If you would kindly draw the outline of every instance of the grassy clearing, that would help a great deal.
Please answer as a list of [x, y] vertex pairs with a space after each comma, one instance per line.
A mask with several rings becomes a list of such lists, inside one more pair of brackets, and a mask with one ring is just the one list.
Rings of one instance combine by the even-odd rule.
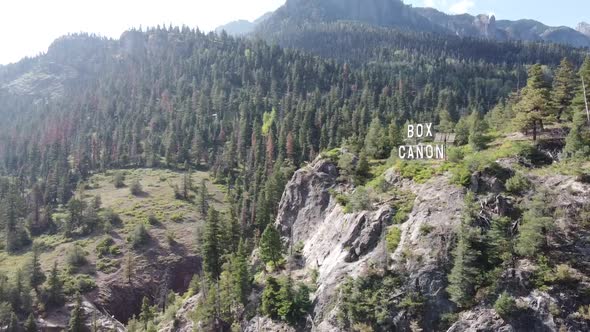
[[[109, 235], [114, 241], [113, 246], [117, 246], [123, 253], [128, 247], [127, 238], [139, 223], [143, 223], [158, 246], [165, 248], [171, 245], [167, 238], [173, 233], [175, 245], [182, 245], [191, 250], [195, 242], [194, 225], [205, 219], [193, 203], [175, 199], [172, 186], [181, 183], [184, 173], [159, 169], [136, 169], [132, 170], [111, 170], [104, 173], [94, 175], [78, 188], [77, 194], [90, 203], [96, 196], [100, 196], [103, 209], [111, 209], [121, 217], [121, 225], [113, 228]], [[89, 263], [88, 269], [81, 269], [85, 273], [113, 273], [119, 268], [121, 255], [104, 255], [99, 258], [97, 248], [107, 235], [98, 231], [94, 234], [83, 238], [70, 239], [60, 234], [42, 235], [34, 239], [36, 245], [40, 245], [43, 270], [50, 270], [54, 262], [65, 268], [65, 254], [73, 245], [78, 245], [86, 252]], [[225, 195], [222, 187], [211, 182], [207, 172], [193, 171], [192, 178], [194, 186], [198, 186], [204, 178], [209, 194], [209, 204], [220, 211], [226, 211]], [[31, 259], [31, 251], [10, 255], [0, 252], [0, 272], [12, 277], [20, 269], [24, 269]], [[129, 185], [135, 180], [139, 180], [144, 191], [136, 197], [130, 193]], [[121, 188], [116, 188], [113, 181], [115, 173], [123, 173], [125, 186]], [[53, 216], [57, 224], [67, 216], [66, 210], [58, 209]], [[148, 219], [151, 214], [158, 219], [157, 225], [150, 225]]]

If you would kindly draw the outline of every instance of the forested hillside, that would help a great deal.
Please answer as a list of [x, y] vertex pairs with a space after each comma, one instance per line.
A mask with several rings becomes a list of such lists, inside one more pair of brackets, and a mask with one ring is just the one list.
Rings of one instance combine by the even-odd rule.
[[[362, 186], [380, 181], [386, 168], [393, 167], [405, 177], [420, 182], [449, 171], [457, 187], [470, 187], [473, 174], [490, 165], [480, 161], [466, 161], [470, 153], [498, 149], [504, 158], [515, 151], [500, 149], [503, 140], [526, 142], [517, 152], [536, 162], [573, 162], [583, 170], [588, 156], [588, 131], [584, 116], [584, 92], [579, 77], [590, 83], [590, 60], [581, 49], [547, 44], [484, 41], [370, 27], [355, 23], [328, 23], [287, 30], [275, 39], [287, 49], [263, 41], [202, 32], [184, 27], [164, 27], [127, 31], [117, 41], [84, 34], [64, 36], [53, 43], [46, 54], [0, 69], [0, 197], [4, 266], [13, 265], [0, 284], [0, 326], [30, 327], [64, 303], [72, 303], [70, 330], [80, 332], [84, 313], [81, 295], [128, 325], [130, 330], [155, 330], [186, 323], [187, 316], [199, 330], [240, 329], [253, 317], [263, 315], [304, 331], [314, 306], [309, 297], [316, 289], [307, 285], [301, 276], [282, 275], [294, 257], [304, 252], [293, 241], [285, 248], [275, 222], [284, 188], [295, 171], [320, 156], [336, 161], [342, 192], [330, 192], [349, 213], [372, 209]], [[439, 132], [456, 132], [458, 147], [443, 166], [395, 160], [397, 146], [403, 144], [407, 122], [433, 122]], [[458, 312], [475, 304], [469, 300], [478, 289], [489, 286], [490, 275], [473, 285], [461, 259], [449, 273], [449, 297]], [[341, 328], [352, 328], [357, 322], [381, 331], [397, 326], [387, 314], [363, 320], [358, 308], [341, 309], [349, 316]], [[466, 237], [477, 227], [471, 224], [461, 231], [456, 256], [502, 249], [476, 248], [478, 239]], [[168, 267], [184, 277], [175, 281], [163, 279], [142, 288], [135, 272], [147, 280]], [[508, 189], [516, 193], [529, 189], [527, 179], [515, 177]], [[128, 294], [126, 305], [109, 302], [106, 290]], [[490, 265], [509, 262], [509, 252], [495, 252]], [[410, 297], [405, 304], [412, 321], [421, 317], [411, 310], [419, 299]], [[42, 253], [56, 262], [51, 272], [38, 261]], [[392, 287], [401, 280], [384, 278], [373, 287]], [[533, 258], [535, 253], [522, 246], [514, 254]], [[366, 285], [346, 284], [345, 292], [355, 292]], [[172, 253], [180, 260], [172, 263], [157, 259]], [[69, 248], [67, 262], [52, 253]], [[133, 268], [134, 257], [145, 257], [146, 264]], [[398, 198], [395, 208], [410, 213], [412, 204], [401, 206]], [[544, 225], [531, 224], [527, 232], [534, 233]], [[184, 234], [182, 227], [191, 228], [198, 236]], [[188, 310], [183, 301], [189, 297], [193, 306]], [[191, 312], [181, 318], [176, 313], [185, 309]], [[85, 259], [84, 249], [96, 252]], [[392, 199], [386, 190], [382, 201]], [[524, 219], [535, 219], [533, 210]], [[400, 224], [407, 218], [396, 215]], [[399, 329], [409, 328], [404, 320]]]

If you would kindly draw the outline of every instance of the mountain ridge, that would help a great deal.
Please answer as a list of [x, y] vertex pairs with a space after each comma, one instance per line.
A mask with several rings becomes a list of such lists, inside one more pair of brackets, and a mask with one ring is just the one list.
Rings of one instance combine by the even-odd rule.
[[499, 20], [493, 15], [480, 14], [476, 15], [465, 14], [451, 15], [433, 8], [423, 7], [414, 7], [397, 0], [370, 0], [366, 1], [354, 0], [339, 1], [327, 0], [288, 0], [285, 4], [272, 13], [265, 14], [264, 19], [252, 22], [242, 21], [235, 21], [219, 27], [216, 31], [225, 30], [228, 34], [241, 35], [254, 35], [271, 40], [273, 35], [280, 33], [288, 27], [312, 23], [321, 23], [343, 21], [352, 21], [370, 24], [375, 26], [423, 32], [432, 32], [463, 37], [473, 37], [503, 41], [516, 40], [565, 44], [577, 47], [590, 47], [590, 26], [581, 22], [576, 29], [565, 26], [552, 27], [538, 21], [529, 19], [512, 20]]

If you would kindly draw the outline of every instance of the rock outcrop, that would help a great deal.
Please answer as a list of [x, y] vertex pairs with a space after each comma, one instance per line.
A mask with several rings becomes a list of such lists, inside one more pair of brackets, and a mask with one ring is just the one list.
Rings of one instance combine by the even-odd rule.
[[[338, 287], [346, 278], [362, 276], [373, 266], [380, 266], [408, 276], [407, 287], [419, 292], [425, 297], [425, 327], [433, 326], [442, 313], [449, 311], [454, 307], [446, 297], [446, 274], [454, 235], [460, 222], [464, 190], [449, 184], [447, 177], [438, 177], [425, 184], [418, 184], [401, 178], [393, 171], [386, 172], [385, 179], [392, 188], [412, 192], [415, 196], [414, 207], [407, 221], [401, 225], [401, 240], [397, 250], [391, 254], [387, 252], [384, 236], [395, 211], [388, 203], [377, 204], [373, 210], [347, 213], [331, 194], [330, 190], [345, 190], [338, 181], [338, 168], [330, 160], [319, 159], [308, 166], [296, 172], [286, 188], [282, 198], [276, 223], [287, 244], [303, 243], [304, 269], [311, 270], [317, 269], [318, 274], [313, 313], [316, 331], [340, 331], [336, 319], [337, 311]], [[401, 313], [398, 323], [400, 327], [409, 325]], [[433, 229], [427, 234], [420, 230], [426, 228]]]

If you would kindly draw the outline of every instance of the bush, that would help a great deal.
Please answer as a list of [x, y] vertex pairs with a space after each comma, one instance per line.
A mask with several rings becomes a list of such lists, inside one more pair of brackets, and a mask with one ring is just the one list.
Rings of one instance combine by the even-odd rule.
[[122, 221], [119, 215], [111, 209], [109, 208], [110, 209], [105, 209], [102, 213], [102, 218], [104, 222], [114, 226], [116, 225], [120, 225]]
[[157, 217], [152, 213], [150, 213], [147, 218], [147, 220], [148, 224], [154, 226], [159, 224], [159, 221]]
[[64, 283], [64, 292], [68, 295], [72, 295], [78, 293], [86, 293], [91, 291], [96, 288], [96, 284], [93, 278], [88, 275], [83, 274], [79, 275], [72, 276], [66, 279]]
[[115, 188], [121, 188], [125, 187], [125, 182], [124, 184], [125, 178], [125, 177], [123, 173], [122, 172], [118, 172], [114, 174], [113, 181]]
[[428, 235], [434, 228], [434, 226], [427, 224], [422, 224], [419, 229], [421, 235], [424, 236]]
[[172, 221], [177, 223], [181, 223], [184, 219], [183, 215], [179, 213], [176, 213], [172, 215], [171, 218]]
[[397, 248], [401, 239], [401, 229], [396, 226], [392, 226], [388, 231], [386, 236], [386, 240], [387, 248], [390, 253], [395, 251]]
[[576, 274], [575, 270], [571, 268], [568, 264], [558, 264], [555, 270], [555, 281], [562, 283], [570, 283], [575, 282], [579, 280], [578, 276]]
[[451, 182], [454, 184], [459, 185], [464, 187], [468, 187], [471, 183], [471, 176], [472, 174], [468, 167], [464, 165], [458, 165], [460, 166], [454, 167], [451, 171], [452, 175]]
[[74, 270], [87, 264], [86, 252], [79, 246], [77, 245], [73, 245], [68, 251], [66, 257], [66, 261], [69, 267], [73, 270]]
[[139, 180], [134, 180], [131, 185], [130, 187], [130, 191], [132, 195], [137, 196], [143, 193], [143, 189]]
[[506, 190], [511, 193], [516, 195], [521, 194], [531, 189], [532, 185], [532, 184], [529, 179], [524, 176], [520, 173], [516, 173], [515, 175], [506, 181]]
[[553, 163], [553, 159], [546, 154], [535, 147], [531, 145], [525, 144], [518, 144], [516, 147], [517, 151], [516, 155], [525, 161], [525, 162], [529, 163], [533, 166], [539, 166], [550, 165]]
[[371, 200], [368, 190], [363, 187], [358, 187], [350, 196], [350, 200], [347, 206], [347, 211], [354, 212], [365, 210], [371, 210]]
[[139, 223], [135, 228], [133, 232], [128, 239], [131, 244], [133, 248], [138, 248], [144, 244], [149, 240], [149, 234], [143, 223]]
[[503, 292], [498, 298], [494, 304], [494, 308], [497, 313], [503, 318], [508, 317], [515, 313], [517, 309], [516, 302], [514, 298], [506, 292]]
[[117, 260], [108, 258], [102, 258], [104, 259], [99, 259], [96, 264], [96, 268], [100, 271], [108, 274], [116, 272], [119, 268], [121, 263]]
[[96, 249], [96, 250], [98, 257], [102, 257], [110, 255], [115, 256], [120, 254], [121, 252], [119, 246], [116, 245], [114, 240], [110, 237], [106, 237], [97, 244]]
[[448, 161], [452, 162], [453, 163], [458, 163], [464, 159], [465, 155], [463, 149], [456, 147], [449, 147], [447, 151]]

